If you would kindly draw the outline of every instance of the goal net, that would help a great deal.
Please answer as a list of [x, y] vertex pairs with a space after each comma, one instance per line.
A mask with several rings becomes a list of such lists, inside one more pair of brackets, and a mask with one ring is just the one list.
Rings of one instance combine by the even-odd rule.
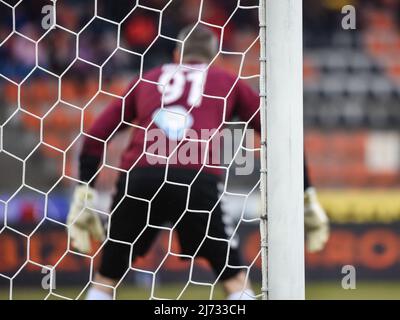
[[[132, 259], [137, 239], [130, 243], [113, 238], [110, 225], [119, 205], [113, 204], [118, 177], [131, 174], [140, 161], [133, 162], [129, 169], [120, 166], [121, 158], [129, 148], [133, 136], [141, 133], [148, 139], [155, 122], [175, 145], [164, 155], [145, 145], [140, 156], [163, 162], [167, 171], [154, 196], [148, 199], [130, 195], [127, 186], [120, 200], [127, 198], [153, 206], [157, 193], [168, 185], [174, 185], [187, 190], [186, 207], [173, 222], [153, 224], [150, 210], [143, 230], [150, 228], [159, 233], [149, 252], [133, 261], [116, 284], [110, 286], [114, 299], [210, 299], [223, 298], [220, 281], [225, 269], [244, 271], [246, 284], [252, 284], [255, 298], [304, 299], [302, 179], [303, 164], [302, 123], [302, 57], [301, 0], [248, 0], [226, 1], [198, 0], [127, 0], [115, 2], [96, 0], [47, 0], [34, 1], [0, 0], [0, 87], [2, 108], [0, 115], [0, 299], [37, 298], [83, 299], [95, 278], [106, 243], [110, 241], [128, 246]], [[75, 185], [89, 186], [93, 182], [97, 191], [96, 206], [87, 208], [103, 221], [106, 234], [105, 241], [92, 241], [92, 250], [87, 254], [73, 248], [67, 214]], [[215, 275], [200, 254], [201, 245], [190, 255], [181, 253], [177, 232], [181, 222], [189, 214], [203, 215], [208, 220], [202, 242], [222, 243], [227, 247], [223, 270]], [[187, 66], [181, 56], [173, 56], [174, 48], [184, 48], [189, 36], [179, 39], [179, 30], [187, 25], [204, 26], [212, 30], [218, 38], [218, 52], [207, 64]], [[139, 83], [156, 86], [161, 97], [157, 113], [149, 125], [124, 119], [129, 97]], [[186, 183], [170, 181], [168, 173], [183, 142], [205, 146], [194, 179]], [[190, 210], [191, 192], [201, 171], [222, 171], [217, 202], [206, 210]], [[258, 111], [247, 118], [229, 116], [229, 105], [235, 86], [242, 81], [260, 95]], [[79, 172], [79, 157], [84, 141], [88, 138], [103, 143], [103, 154], [96, 174], [88, 181], [82, 181]], [[195, 110], [207, 100], [217, 101], [222, 115], [220, 123], [205, 135], [198, 135], [200, 128], [190, 132]], [[117, 101], [121, 106], [120, 122], [105, 139], [90, 135], [90, 128], [106, 108]], [[216, 96], [208, 93], [204, 85], [213, 67], [233, 75], [232, 87], [223, 94]], [[217, 207], [223, 211], [224, 236], [215, 236], [210, 227]], [[162, 65], [164, 73], [154, 81], [146, 77], [147, 72]], [[231, 250], [239, 250], [241, 264], [232, 264], [229, 257]], [[182, 77], [187, 77], [192, 89], [188, 93], [178, 86]], [[188, 110], [174, 103], [184, 94], [188, 95]], [[255, 119], [261, 119], [260, 133], [253, 130]], [[185, 152], [178, 162], [192, 161]], [[206, 159], [212, 148], [217, 158]]]

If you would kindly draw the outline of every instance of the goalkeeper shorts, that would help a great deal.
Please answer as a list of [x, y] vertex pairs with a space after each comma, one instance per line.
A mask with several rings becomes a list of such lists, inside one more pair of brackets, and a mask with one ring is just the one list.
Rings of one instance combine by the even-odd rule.
[[128, 181], [127, 196], [124, 197], [127, 178], [125, 174], [120, 177], [117, 191], [113, 205], [114, 210], [110, 221], [110, 237], [103, 248], [102, 258], [99, 270], [100, 275], [113, 279], [120, 279], [130, 267], [131, 259], [146, 255], [154, 242], [160, 229], [154, 227], [173, 227], [178, 237], [182, 254], [197, 257], [203, 257], [208, 261], [218, 279], [225, 280], [234, 276], [241, 270], [229, 266], [241, 266], [238, 247], [238, 241], [226, 241], [231, 239], [230, 231], [234, 230], [234, 225], [226, 223], [230, 220], [225, 216], [220, 206], [218, 186], [219, 178], [213, 175], [201, 172], [196, 178], [198, 172], [184, 169], [169, 169], [167, 179], [163, 168], [141, 168], [130, 171]]

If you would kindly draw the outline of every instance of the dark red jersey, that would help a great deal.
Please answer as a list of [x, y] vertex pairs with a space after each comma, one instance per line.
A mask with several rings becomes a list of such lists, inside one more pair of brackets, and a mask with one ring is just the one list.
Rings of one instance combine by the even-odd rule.
[[212, 145], [225, 125], [237, 117], [237, 121], [241, 121], [249, 124], [249, 128], [260, 131], [259, 102], [259, 95], [247, 83], [235, 76], [217, 67], [206, 68], [206, 65], [193, 63], [187, 65], [167, 64], [151, 70], [143, 75], [140, 79], [135, 79], [130, 85], [123, 101], [119, 99], [107, 107], [97, 119], [88, 134], [96, 139], [89, 137], [85, 139], [82, 154], [88, 156], [102, 158], [105, 144], [98, 140], [106, 141], [119, 130], [131, 126], [135, 127], [129, 144], [122, 157], [121, 168], [125, 170], [162, 165], [199, 170], [204, 167], [205, 172], [220, 174], [218, 159], [218, 144]]

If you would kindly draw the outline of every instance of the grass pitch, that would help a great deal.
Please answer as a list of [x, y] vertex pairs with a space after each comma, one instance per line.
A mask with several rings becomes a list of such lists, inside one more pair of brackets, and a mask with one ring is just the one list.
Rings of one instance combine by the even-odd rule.
[[[306, 291], [306, 298], [310, 300], [387, 300], [400, 300], [400, 282], [379, 281], [369, 282], [358, 282], [355, 290], [345, 290], [341, 288], [340, 282], [312, 282], [307, 284]], [[129, 286], [123, 286], [117, 292], [117, 298], [125, 300], [138, 300], [149, 299], [151, 293], [149, 288]], [[47, 291], [30, 288], [15, 287], [13, 293], [13, 299], [22, 300], [40, 300], [45, 298], [48, 292]], [[181, 299], [194, 300], [205, 299], [209, 299], [211, 292], [210, 287], [200, 286], [189, 286], [181, 296]], [[183, 289], [183, 285], [176, 284], [172, 285], [165, 285], [154, 290], [154, 297], [162, 299], [176, 299]], [[56, 289], [55, 293], [68, 298], [76, 298], [82, 290], [82, 288], [70, 287]], [[224, 295], [221, 287], [217, 286], [213, 292], [213, 299], [223, 299]], [[3, 287], [0, 290], [0, 299], [8, 299], [9, 293], [7, 289]], [[57, 295], [49, 298], [52, 299], [58, 299]]]

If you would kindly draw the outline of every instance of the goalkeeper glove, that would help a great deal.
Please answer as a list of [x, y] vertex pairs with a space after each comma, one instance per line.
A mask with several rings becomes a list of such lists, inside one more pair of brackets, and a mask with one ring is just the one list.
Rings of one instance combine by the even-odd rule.
[[304, 216], [306, 239], [306, 246], [309, 252], [316, 252], [322, 250], [328, 240], [329, 236], [329, 220], [324, 210], [320, 204], [317, 198], [316, 192], [314, 188], [310, 187], [305, 191], [304, 204]]
[[67, 218], [67, 223], [69, 227], [72, 246], [82, 253], [89, 253], [91, 250], [90, 236], [99, 241], [103, 241], [105, 237], [103, 226], [99, 216], [89, 210], [87, 207], [93, 207], [96, 197], [96, 192], [93, 188], [82, 185], [75, 188], [73, 198]]

